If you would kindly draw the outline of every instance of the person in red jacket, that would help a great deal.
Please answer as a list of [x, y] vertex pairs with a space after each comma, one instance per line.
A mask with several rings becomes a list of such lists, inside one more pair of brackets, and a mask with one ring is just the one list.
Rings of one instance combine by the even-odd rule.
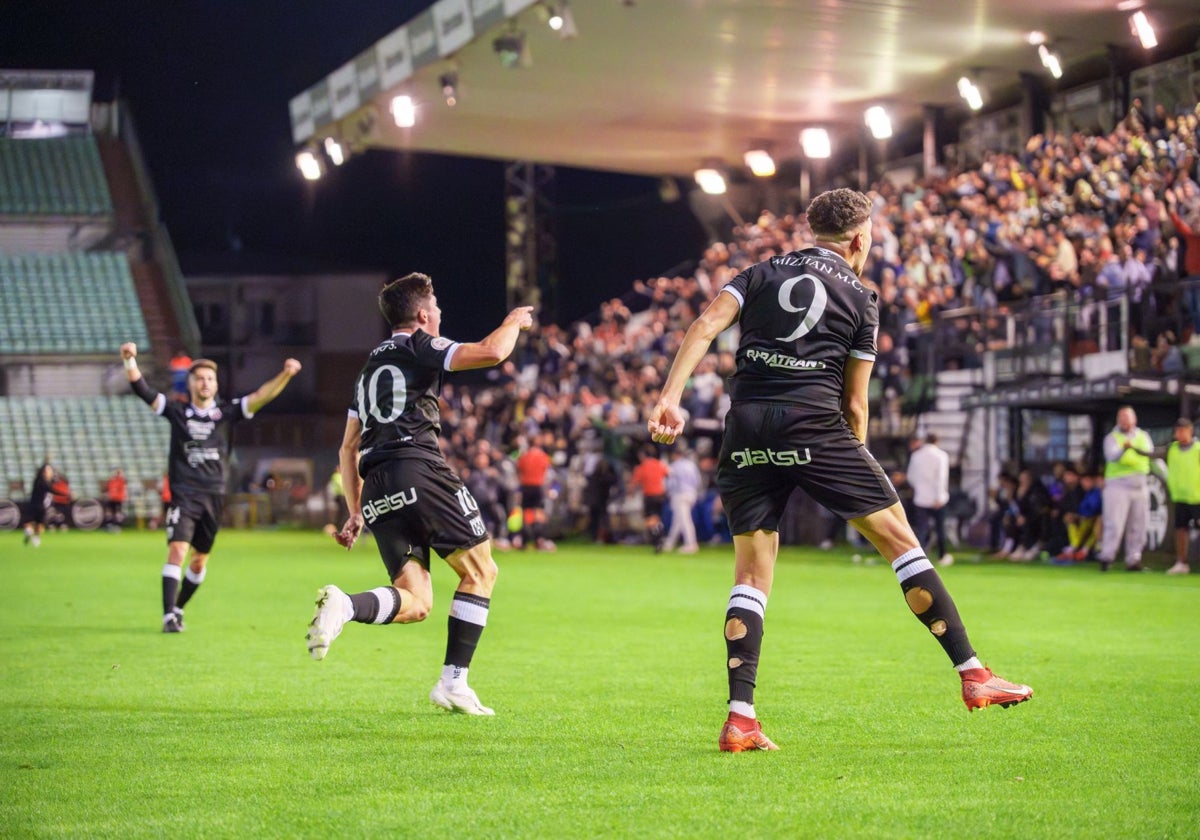
[[121, 468], [115, 468], [111, 476], [105, 483], [104, 505], [107, 522], [111, 525], [120, 526], [124, 521], [123, 506], [127, 499], [127, 481]]
[[1180, 266], [1182, 279], [1191, 281], [1190, 285], [1184, 288], [1182, 296], [1186, 304], [1193, 322], [1193, 330], [1192, 343], [1200, 343], [1200, 209], [1195, 209], [1189, 214], [1190, 224], [1180, 213], [1180, 199], [1181, 188], [1177, 187], [1165, 191], [1166, 207], [1170, 218], [1185, 249], [1183, 266]]
[[521, 495], [522, 523], [520, 535], [522, 547], [528, 547], [532, 539], [538, 550], [554, 550], [555, 546], [545, 535], [546, 514], [544, 508], [544, 486], [547, 474], [551, 466], [551, 458], [544, 447], [553, 445], [553, 433], [544, 433], [538, 435], [518, 457], [516, 463]]

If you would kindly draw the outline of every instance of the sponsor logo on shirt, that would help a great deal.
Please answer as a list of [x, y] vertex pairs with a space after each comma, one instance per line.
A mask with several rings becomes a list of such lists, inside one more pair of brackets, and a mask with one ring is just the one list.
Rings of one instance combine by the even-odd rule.
[[362, 514], [367, 524], [373, 524], [381, 515], [391, 512], [400, 510], [415, 503], [417, 499], [417, 491], [414, 487], [407, 490], [391, 494], [378, 499], [364, 501], [362, 508]]
[[810, 450], [806, 448], [802, 450], [789, 450], [777, 451], [772, 449], [756, 450], [745, 449], [732, 452], [729, 459], [739, 470], [745, 467], [769, 464], [775, 466], [801, 466], [811, 462]]
[[745, 355], [749, 360], [763, 363], [768, 367], [787, 370], [821, 370], [827, 367], [825, 361], [816, 361], [801, 359], [786, 354], [763, 350], [749, 349]]

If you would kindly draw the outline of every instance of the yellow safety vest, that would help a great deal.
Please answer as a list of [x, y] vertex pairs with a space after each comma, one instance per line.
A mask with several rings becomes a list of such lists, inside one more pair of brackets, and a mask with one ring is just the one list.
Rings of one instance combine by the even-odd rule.
[[[1105, 478], [1110, 479], [1123, 477], [1131, 475], [1148, 475], [1150, 471], [1150, 458], [1131, 449], [1126, 449], [1118, 460], [1107, 462], [1105, 469]], [[1144, 430], [1139, 429], [1131, 436], [1126, 436], [1117, 429], [1111, 433], [1118, 442], [1123, 445], [1126, 440], [1130, 440], [1135, 448], [1150, 452], [1153, 448], [1152, 440]]]

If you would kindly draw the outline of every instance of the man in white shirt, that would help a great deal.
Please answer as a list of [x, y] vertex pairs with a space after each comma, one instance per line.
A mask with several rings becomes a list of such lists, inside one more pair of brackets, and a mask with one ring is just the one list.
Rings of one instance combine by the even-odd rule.
[[930, 538], [930, 524], [934, 526], [940, 566], [950, 566], [953, 562], [953, 556], [948, 552], [945, 531], [946, 506], [949, 500], [949, 455], [937, 445], [938, 435], [930, 431], [922, 445], [916, 437], [912, 442], [915, 448], [911, 452], [907, 473], [908, 482], [913, 489], [913, 504], [915, 511], [915, 529], [919, 542], [927, 545]]

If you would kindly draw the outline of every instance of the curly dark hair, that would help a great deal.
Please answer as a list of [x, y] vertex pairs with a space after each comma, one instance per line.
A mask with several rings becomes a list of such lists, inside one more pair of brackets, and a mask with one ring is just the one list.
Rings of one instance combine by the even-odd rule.
[[392, 329], [414, 321], [420, 308], [434, 293], [431, 277], [422, 273], [414, 272], [387, 283], [379, 294], [379, 305], [381, 313]]
[[870, 218], [872, 210], [872, 202], [866, 195], [858, 191], [846, 188], [840, 188], [821, 193], [812, 200], [807, 211], [808, 224], [815, 235], [836, 238], [861, 225]]

